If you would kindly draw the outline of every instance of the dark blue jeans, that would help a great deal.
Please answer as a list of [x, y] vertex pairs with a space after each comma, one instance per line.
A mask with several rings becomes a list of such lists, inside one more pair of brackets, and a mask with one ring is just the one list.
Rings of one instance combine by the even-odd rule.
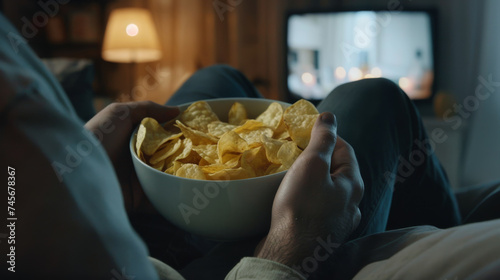
[[[459, 211], [444, 171], [432, 151], [423, 125], [416, 109], [405, 93], [391, 81], [384, 79], [368, 79], [341, 85], [334, 90], [317, 107], [320, 112], [329, 111], [336, 115], [338, 123], [338, 134], [354, 148], [365, 185], [365, 194], [360, 206], [362, 220], [353, 238], [386, 230], [385, 229], [427, 224], [442, 228], [454, 226], [460, 223]], [[242, 73], [231, 67], [222, 64], [201, 69], [185, 82], [166, 104], [175, 105], [205, 99], [228, 97], [244, 97], [261, 98], [260, 93]]]
[[[458, 225], [461, 221], [455, 197], [452, 193], [445, 173], [432, 151], [430, 143], [416, 108], [403, 91], [388, 79], [368, 79], [341, 85], [334, 90], [317, 107], [320, 112], [329, 111], [336, 115], [338, 124], [338, 134], [354, 148], [365, 185], [365, 193], [360, 205], [362, 217], [359, 227], [352, 235], [352, 239], [395, 228], [419, 225], [431, 225], [442, 228]], [[231, 67], [222, 65], [215, 65], [198, 71], [183, 84], [166, 104], [175, 105], [205, 99], [228, 97], [241, 97], [262, 98], [260, 93], [242, 73]], [[223, 278], [230, 268], [243, 256], [251, 254], [258, 238], [244, 246], [242, 244], [222, 246], [203, 261], [199, 260], [187, 266], [184, 275], [188, 278], [202, 279], [196, 277], [196, 272], [204, 271], [204, 275]], [[159, 258], [180, 269], [193, 255], [181, 250], [175, 257], [172, 253], [166, 255], [174, 258], [177, 265], [161, 251]], [[172, 246], [186, 246], [171, 240], [186, 235], [178, 229], [175, 234], [165, 234], [157, 240], [170, 238], [168, 250], [172, 251]], [[158, 251], [154, 246], [163, 242], [157, 241], [151, 245], [138, 228], [139, 232], [145, 239], [152, 253]], [[208, 267], [212, 268], [223, 265], [216, 274], [211, 274], [204, 270]], [[214, 257], [219, 260], [208, 265]], [[203, 250], [199, 250], [197, 255], [203, 255]], [[193, 244], [191, 236], [187, 244]], [[154, 230], [159, 230], [160, 225], [156, 225]], [[207, 247], [214, 245], [207, 241]], [[221, 259], [226, 263], [221, 265]], [[178, 260], [185, 257], [184, 261]]]

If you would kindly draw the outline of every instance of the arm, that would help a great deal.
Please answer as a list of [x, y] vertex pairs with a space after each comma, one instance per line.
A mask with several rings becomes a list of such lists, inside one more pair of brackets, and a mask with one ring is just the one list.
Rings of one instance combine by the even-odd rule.
[[180, 113], [178, 107], [167, 107], [148, 101], [139, 101], [141, 102], [114, 103], [106, 107], [90, 120], [86, 123], [85, 128], [92, 132], [99, 140], [106, 151], [113, 164], [116, 173], [120, 182], [127, 211], [143, 211], [156, 212], [145, 196], [139, 184], [134, 171], [131, 156], [128, 147], [130, 136], [134, 128], [140, 123], [143, 118], [148, 117], [154, 118], [159, 122], [165, 122], [174, 118]]
[[[343, 243], [359, 223], [361, 216], [358, 206], [363, 194], [363, 184], [353, 149], [343, 140], [336, 135], [336, 123], [333, 115], [324, 112], [316, 122], [311, 134], [311, 139], [308, 146], [295, 162], [283, 180], [277, 193], [273, 205], [271, 229], [255, 252], [256, 257], [267, 261], [260, 261], [260, 267], [274, 272], [285, 273], [286, 269], [279, 264], [295, 269], [289, 270], [290, 274], [281, 279], [288, 277], [299, 279], [296, 272], [300, 273], [305, 277], [314, 276], [320, 271], [324, 262], [335, 254], [335, 249]], [[259, 260], [244, 259], [241, 264], [256, 270], [255, 266], [259, 267]], [[237, 274], [243, 273], [242, 267], [237, 268], [228, 276], [229, 280]]]

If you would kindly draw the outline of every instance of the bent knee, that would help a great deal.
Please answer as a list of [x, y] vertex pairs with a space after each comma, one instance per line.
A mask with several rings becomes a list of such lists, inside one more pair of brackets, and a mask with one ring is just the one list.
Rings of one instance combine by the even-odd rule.
[[384, 78], [371, 78], [369, 79], [364, 79], [344, 84], [337, 87], [332, 93], [337, 94], [349, 94], [349, 98], [358, 99], [364, 102], [368, 102], [373, 105], [381, 104], [388, 105], [400, 102], [407, 97], [403, 90], [391, 80]]
[[213, 73], [215, 72], [224, 73], [240, 73], [240, 71], [233, 67], [229, 65], [225, 64], [216, 64], [205, 67], [199, 71], [208, 71]]

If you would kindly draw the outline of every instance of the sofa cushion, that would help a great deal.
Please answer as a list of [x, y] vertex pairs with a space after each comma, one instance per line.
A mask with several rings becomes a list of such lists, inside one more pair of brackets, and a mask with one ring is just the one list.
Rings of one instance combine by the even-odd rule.
[[500, 218], [500, 182], [493, 182], [488, 184], [466, 188], [455, 193], [461, 214], [462, 218], [464, 224], [469, 223], [485, 221]]

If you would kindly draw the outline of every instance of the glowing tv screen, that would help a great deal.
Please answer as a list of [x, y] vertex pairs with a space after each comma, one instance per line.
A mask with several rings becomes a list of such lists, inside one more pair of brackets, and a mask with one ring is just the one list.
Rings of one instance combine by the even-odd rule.
[[402, 88], [411, 99], [423, 100], [432, 98], [435, 70], [434, 63], [433, 16], [431, 12], [424, 11], [339, 11], [332, 12], [290, 13], [287, 17], [286, 31], [287, 65], [287, 88], [292, 97], [319, 100], [324, 99], [332, 89], [341, 84], [367, 78], [382, 77], [392, 80]]

